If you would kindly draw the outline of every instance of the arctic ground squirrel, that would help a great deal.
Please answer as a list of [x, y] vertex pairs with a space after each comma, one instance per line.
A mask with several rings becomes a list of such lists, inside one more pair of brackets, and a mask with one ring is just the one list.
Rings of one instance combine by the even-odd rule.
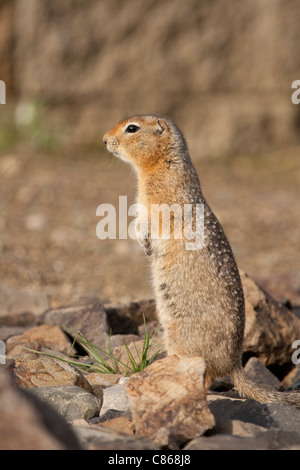
[[[152, 115], [136, 115], [122, 120], [110, 131], [104, 135], [103, 140], [108, 150], [116, 156], [133, 165], [138, 177], [138, 207], [143, 207], [137, 217], [137, 237], [151, 261], [153, 283], [158, 317], [164, 331], [167, 354], [198, 356], [204, 357], [207, 367], [205, 379], [207, 389], [217, 377], [231, 376], [235, 387], [242, 397], [251, 398], [263, 403], [279, 401], [300, 407], [300, 394], [296, 392], [288, 392], [270, 391], [258, 386], [245, 373], [242, 364], [242, 359], [245, 316], [244, 295], [238, 268], [230, 245], [219, 222], [203, 196], [198, 176], [190, 158], [185, 138], [174, 122], [168, 118]], [[169, 214], [170, 225], [169, 236], [165, 236], [160, 213], [157, 232], [153, 237], [153, 214], [157, 216], [159, 209], [162, 205], [169, 208], [182, 208], [182, 226], [176, 222], [175, 211]], [[197, 247], [189, 245], [191, 238], [186, 235], [184, 224], [192, 221], [190, 233], [203, 229], [203, 235]], [[202, 226], [197, 227], [197, 208], [202, 208]], [[187, 218], [183, 210], [192, 207]]]

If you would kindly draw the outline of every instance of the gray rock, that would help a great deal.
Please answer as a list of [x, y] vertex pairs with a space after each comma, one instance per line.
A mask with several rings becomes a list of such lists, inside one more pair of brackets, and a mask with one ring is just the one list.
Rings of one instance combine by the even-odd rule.
[[74, 431], [82, 447], [86, 450], [153, 450], [158, 448], [144, 438], [138, 437], [132, 437], [125, 433], [114, 430], [102, 425], [90, 425], [85, 427], [81, 426], [75, 426]]
[[292, 364], [291, 360], [294, 350], [292, 347], [293, 342], [300, 337], [300, 319], [295, 316], [287, 307], [277, 301], [257, 284], [244, 272], [240, 271], [245, 297], [245, 313], [246, 317], [243, 350], [245, 356], [256, 356], [267, 366], [274, 366], [279, 367], [288, 364]]
[[280, 389], [281, 384], [277, 377], [268, 370], [256, 357], [251, 357], [247, 362], [244, 369], [248, 376], [255, 381], [258, 385], [263, 386], [266, 388], [276, 389]]
[[[274, 403], [262, 404], [250, 399], [244, 400], [218, 396], [212, 396], [208, 395], [208, 399], [209, 407], [215, 418], [216, 424], [216, 430], [228, 432], [229, 428], [228, 422], [225, 427], [224, 423], [231, 421], [232, 428], [234, 427], [233, 423], [237, 420], [243, 423], [250, 424], [267, 429], [281, 430], [288, 432], [298, 432], [300, 440], [300, 411], [294, 407], [286, 404], [278, 403]], [[254, 433], [256, 428], [251, 426]]]
[[88, 420], [96, 416], [99, 416], [101, 404], [100, 400], [95, 396], [80, 387], [74, 386], [55, 386], [51, 387], [47, 387], [35, 389], [30, 389], [30, 393], [49, 404], [68, 422], [72, 423], [76, 420], [81, 419]]
[[122, 417], [131, 419], [131, 412], [129, 411], [121, 411], [113, 409], [108, 409], [104, 414], [100, 414], [100, 416], [96, 418], [92, 418], [89, 422], [90, 424], [103, 423], [106, 421], [109, 421], [118, 418]]
[[208, 435], [223, 434], [228, 434], [237, 436], [242, 437], [253, 437], [262, 432], [267, 431], [267, 428], [258, 425], [250, 422], [245, 422], [240, 420], [232, 419], [234, 420], [229, 419], [225, 419], [217, 422], [215, 428], [208, 433]]
[[[107, 322], [107, 318], [105, 310], [103, 306], [100, 302], [91, 302], [78, 305], [62, 307], [46, 311], [43, 317], [43, 322], [52, 326], [57, 325], [62, 327], [66, 327], [74, 332], [67, 331], [72, 337], [76, 337], [77, 332], [79, 332], [92, 344], [104, 350], [108, 350], [109, 334], [109, 327]], [[98, 351], [100, 355], [102, 353]]]
[[103, 403], [101, 409], [100, 416], [104, 415], [108, 410], [114, 410], [126, 412], [130, 411], [129, 405], [128, 398], [124, 388], [124, 384], [118, 384], [107, 388], [103, 390]]
[[185, 451], [198, 450], [266, 450], [266, 444], [262, 437], [261, 439], [250, 437], [242, 437], [222, 434], [209, 437], [199, 437], [194, 439], [187, 444], [184, 448]]
[[274, 421], [270, 415], [266, 405], [262, 404], [250, 399], [245, 400], [226, 397], [221, 395], [208, 395], [207, 398], [210, 410], [214, 416], [216, 422], [216, 426], [222, 426], [225, 420], [237, 420], [266, 428], [270, 428], [274, 423]]
[[271, 418], [273, 421], [271, 428], [277, 428], [284, 431], [291, 432], [295, 432], [299, 433], [299, 444], [300, 442], [300, 410], [292, 406], [286, 404], [280, 403], [270, 403], [265, 405]]
[[256, 437], [242, 437], [223, 434], [206, 437], [198, 437], [189, 442], [183, 449], [187, 451], [194, 450], [280, 450], [287, 449], [300, 450], [300, 444], [299, 435], [294, 432], [288, 432], [275, 430], [271, 430], [261, 434]]

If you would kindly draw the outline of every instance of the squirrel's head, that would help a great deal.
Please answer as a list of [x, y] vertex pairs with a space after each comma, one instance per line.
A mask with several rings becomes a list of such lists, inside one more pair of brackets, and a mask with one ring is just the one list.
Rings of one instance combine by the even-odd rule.
[[138, 170], [149, 171], [153, 171], [159, 165], [166, 163], [170, 165], [183, 161], [184, 157], [188, 155], [186, 144], [183, 136], [175, 124], [169, 119], [154, 115], [137, 115], [120, 121], [113, 129], [104, 135], [103, 140], [108, 150], [116, 156], [124, 160], [133, 164]]

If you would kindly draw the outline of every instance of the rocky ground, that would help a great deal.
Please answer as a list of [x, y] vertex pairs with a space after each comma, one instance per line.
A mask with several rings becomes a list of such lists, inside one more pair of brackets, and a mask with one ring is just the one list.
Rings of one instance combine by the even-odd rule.
[[[96, 236], [96, 207], [103, 202], [118, 205], [118, 195], [128, 195], [128, 206], [134, 202], [136, 182], [130, 168], [95, 149], [83, 151], [37, 152], [31, 147], [16, 147], [9, 152], [3, 150], [0, 159], [1, 182], [0, 239], [0, 340], [5, 341], [7, 359], [0, 369], [0, 446], [4, 449], [186, 449], [300, 449], [300, 411], [289, 406], [275, 403], [264, 405], [237, 397], [228, 378], [220, 378], [206, 397], [203, 387], [204, 364], [198, 357], [188, 361], [164, 357], [160, 335], [156, 334], [152, 352], [160, 351], [158, 359], [143, 372], [128, 377], [121, 367], [116, 374], [84, 373], [77, 367], [60, 360], [28, 351], [23, 347], [68, 359], [73, 339], [65, 327], [81, 332], [90, 342], [107, 349], [110, 331], [112, 351], [124, 362], [127, 357], [123, 339], [135, 354], [135, 343], [139, 349], [143, 340], [143, 313], [151, 332], [155, 331], [156, 319], [146, 258], [134, 240], [99, 240]], [[253, 157], [241, 157], [196, 164], [207, 199], [221, 221], [230, 240], [240, 268], [251, 276], [243, 275], [247, 316], [244, 350], [244, 364], [249, 374], [258, 382], [283, 390], [298, 386], [299, 370], [292, 362], [294, 340], [300, 339], [300, 321], [297, 316], [300, 304], [299, 249], [300, 232], [298, 207], [300, 175], [297, 148], [289, 152]], [[158, 379], [165, 394], [154, 386]], [[173, 369], [172, 379], [164, 371]], [[181, 383], [190, 384], [182, 390]], [[84, 351], [77, 346], [77, 353]], [[84, 361], [92, 360], [86, 355]]]
[[[6, 357], [2, 356], [0, 372], [0, 449], [162, 450], [229, 449], [300, 449], [300, 410], [282, 403], [261, 404], [253, 400], [239, 398], [229, 377], [222, 377], [214, 383], [206, 395], [204, 388], [205, 361], [200, 357], [182, 358], [165, 355], [160, 330], [157, 325], [154, 300], [122, 303], [103, 303], [95, 299], [68, 306], [49, 308], [48, 299], [42, 292], [34, 294], [1, 286], [0, 338], [6, 345]], [[260, 385], [282, 391], [300, 389], [300, 369], [294, 362], [299, 357], [292, 341], [300, 337], [300, 320], [290, 309], [267, 294], [248, 276], [241, 272], [246, 301], [246, 324], [244, 346], [244, 366], [248, 374]], [[86, 372], [77, 362], [96, 365], [92, 354], [83, 350], [79, 342], [74, 342], [79, 332], [98, 348], [108, 351], [108, 343], [115, 358], [122, 362], [112, 373]], [[156, 334], [151, 342], [150, 357], [157, 351], [157, 357], [142, 371], [130, 374], [126, 365], [130, 366], [125, 343], [138, 362], [144, 340], [145, 324], [148, 331]], [[110, 360], [102, 351], [102, 358]]]

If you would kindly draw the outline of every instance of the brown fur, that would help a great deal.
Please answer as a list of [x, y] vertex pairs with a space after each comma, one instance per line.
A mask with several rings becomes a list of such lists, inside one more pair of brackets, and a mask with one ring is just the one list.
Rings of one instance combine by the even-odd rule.
[[[165, 341], [168, 354], [199, 355], [204, 357], [207, 363], [206, 386], [210, 385], [215, 378], [227, 375], [231, 376], [237, 389], [242, 396], [252, 398], [262, 402], [282, 401], [300, 407], [300, 393], [291, 393], [271, 392], [259, 387], [245, 375], [241, 362], [245, 319], [243, 291], [238, 269], [230, 246], [221, 226], [203, 196], [198, 177], [190, 158], [184, 137], [175, 124], [169, 119], [154, 115], [139, 115], [122, 120], [110, 131], [103, 138], [108, 150], [118, 157], [132, 164], [137, 171], [139, 184], [138, 193], [138, 202], [148, 207], [148, 218], [153, 204], [178, 204], [182, 208], [187, 204], [204, 204], [204, 246], [197, 250], [186, 250], [186, 238], [174, 237], [175, 231], [174, 219], [171, 218], [171, 236], [169, 240], [160, 239], [151, 239], [151, 225], [149, 219], [149, 233], [138, 233], [138, 239], [151, 259], [154, 289], [159, 319], [165, 331]], [[127, 129], [130, 124], [140, 128], [131, 134]], [[140, 215], [137, 222], [141, 221], [145, 215]], [[195, 227], [195, 215], [193, 221]]]

